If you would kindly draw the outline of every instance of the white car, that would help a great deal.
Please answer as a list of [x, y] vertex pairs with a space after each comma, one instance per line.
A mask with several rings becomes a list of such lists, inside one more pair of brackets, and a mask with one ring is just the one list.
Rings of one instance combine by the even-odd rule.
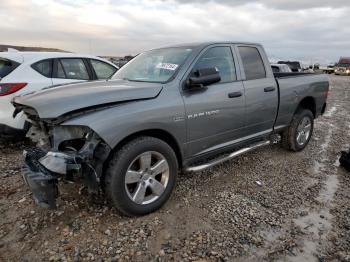
[[93, 56], [59, 52], [0, 52], [0, 136], [15, 136], [25, 134], [29, 124], [23, 114], [19, 114], [13, 119], [13, 113], [15, 109], [11, 103], [13, 97], [27, 93], [33, 92], [49, 86], [64, 84], [81, 81], [108, 79], [118, 70], [117, 66], [103, 59]]
[[274, 73], [290, 72], [292, 72], [292, 71], [288, 65], [286, 64], [271, 64], [271, 67]]

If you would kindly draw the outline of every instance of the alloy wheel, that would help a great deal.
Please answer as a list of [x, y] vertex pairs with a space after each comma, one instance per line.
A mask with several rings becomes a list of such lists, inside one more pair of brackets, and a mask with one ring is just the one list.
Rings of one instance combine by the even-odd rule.
[[125, 187], [128, 197], [135, 203], [140, 205], [144, 205], [152, 203], [158, 199], [164, 192], [168, 184], [169, 180], [169, 166], [167, 161], [163, 155], [158, 152], [152, 151], [147, 151], [137, 156], [132, 162], [128, 168], [125, 177]]
[[305, 116], [300, 122], [297, 128], [297, 132], [296, 139], [297, 143], [301, 146], [303, 146], [308, 140], [310, 138], [312, 125], [309, 117]]

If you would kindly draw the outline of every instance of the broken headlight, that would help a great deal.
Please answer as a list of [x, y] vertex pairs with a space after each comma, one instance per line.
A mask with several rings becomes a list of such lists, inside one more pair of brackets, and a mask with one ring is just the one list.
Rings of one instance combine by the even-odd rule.
[[80, 151], [84, 145], [89, 136], [92, 136], [93, 131], [87, 127], [83, 126], [54, 126], [51, 133], [53, 149], [55, 151]]

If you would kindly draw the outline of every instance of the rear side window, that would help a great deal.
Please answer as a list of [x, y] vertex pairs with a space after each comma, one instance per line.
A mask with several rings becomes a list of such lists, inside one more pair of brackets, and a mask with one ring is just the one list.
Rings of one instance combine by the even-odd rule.
[[192, 70], [193, 75], [196, 70], [210, 68], [214, 68], [218, 71], [221, 78], [220, 83], [231, 82], [236, 81], [236, 75], [234, 62], [232, 54], [230, 47], [214, 47], [207, 50], [199, 59]]
[[91, 63], [91, 64], [95, 72], [98, 79], [107, 79], [111, 77], [116, 71], [116, 68], [104, 62], [97, 60], [90, 59]]
[[46, 77], [51, 78], [52, 72], [52, 60], [50, 59], [46, 60], [45, 60], [34, 63], [31, 67], [36, 71], [42, 75]]
[[2, 58], [0, 58], [0, 78], [2, 78], [8, 75], [9, 74], [20, 65], [20, 64], [14, 61]]
[[57, 74], [59, 78], [64, 78], [62, 77], [64, 74], [65, 78], [70, 79], [89, 80], [89, 75], [86, 67], [82, 59], [78, 58], [69, 58], [65, 59], [60, 59], [61, 69], [59, 65]]
[[253, 47], [244, 47], [240, 46], [242, 47], [238, 47], [246, 77], [246, 80], [251, 80], [265, 78], [266, 76], [265, 68], [263, 62], [263, 61], [257, 48]]

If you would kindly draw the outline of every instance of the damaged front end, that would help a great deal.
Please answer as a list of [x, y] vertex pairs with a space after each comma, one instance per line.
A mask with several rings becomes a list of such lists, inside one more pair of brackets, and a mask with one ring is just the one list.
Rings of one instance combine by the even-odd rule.
[[99, 191], [100, 180], [103, 170], [103, 164], [109, 155], [111, 148], [92, 130], [85, 126], [70, 126], [60, 125], [50, 120], [43, 120], [31, 116], [27, 118], [30, 120], [32, 125], [26, 136], [38, 145], [35, 148], [24, 151], [25, 165], [23, 168], [23, 175], [24, 179], [33, 192], [33, 196], [37, 204], [46, 208], [55, 208], [58, 194], [58, 181], [74, 182], [81, 179], [91, 194]]

